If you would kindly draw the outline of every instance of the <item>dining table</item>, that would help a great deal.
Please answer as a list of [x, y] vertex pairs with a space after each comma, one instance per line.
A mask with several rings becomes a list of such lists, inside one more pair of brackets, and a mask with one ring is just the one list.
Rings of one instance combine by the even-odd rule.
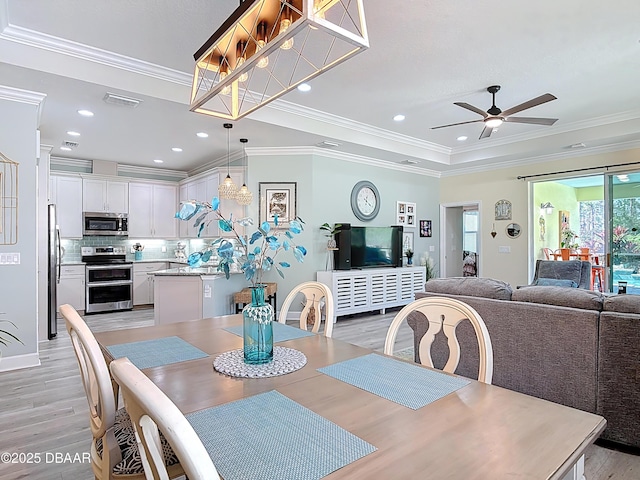
[[[246, 476], [235, 471], [256, 454], [243, 451], [233, 436], [239, 433], [257, 447], [271, 448], [267, 460], [258, 466], [251, 478], [404, 479], [504, 479], [508, 478], [577, 480], [583, 478], [585, 449], [596, 440], [607, 424], [603, 417], [492, 385], [450, 374], [336, 339], [309, 333], [292, 326], [280, 325], [280, 329], [290, 329], [293, 335], [274, 339], [274, 345], [304, 353], [306, 365], [291, 373], [263, 378], [240, 378], [221, 373], [212, 366], [216, 357], [244, 347], [241, 334], [242, 315], [228, 315], [184, 322], [94, 333], [108, 362], [128, 351], [133, 355], [158, 342], [173, 339], [200, 353], [193, 358], [166, 364], [141, 363], [142, 370], [177, 406], [194, 425], [211, 412], [214, 423], [195, 431], [208, 437], [203, 443], [218, 441], [219, 458], [209, 452], [224, 480]], [[282, 421], [265, 422], [236, 409], [245, 402], [267, 402], [258, 409], [271, 412], [268, 402], [285, 403], [285, 414]], [[290, 430], [308, 419], [314, 422], [304, 442], [286, 441]], [[437, 385], [454, 385], [423, 404], [413, 402], [423, 390]], [[326, 458], [346, 452], [352, 447], [356, 453], [325, 470], [312, 462], [323, 464]], [[299, 472], [290, 465], [288, 475], [273, 474], [279, 462], [310, 463]], [[251, 433], [253, 428], [266, 427], [257, 423], [265, 423], [274, 432], [267, 436]], [[336, 374], [355, 362], [359, 366], [343, 378]], [[162, 362], [164, 349], [159, 342], [155, 356]], [[288, 421], [286, 412], [290, 412], [291, 422], [282, 432], [277, 426]], [[393, 395], [407, 388], [405, 397], [398, 399]], [[295, 331], [305, 332], [304, 336], [296, 336]]]

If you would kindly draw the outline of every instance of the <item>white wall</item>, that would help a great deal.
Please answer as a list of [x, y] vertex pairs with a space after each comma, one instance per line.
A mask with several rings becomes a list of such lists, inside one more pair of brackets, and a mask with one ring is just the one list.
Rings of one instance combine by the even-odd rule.
[[[0, 151], [6, 156], [19, 164], [18, 171], [18, 209], [17, 222], [18, 228], [17, 245], [0, 245], [0, 253], [20, 253], [20, 265], [0, 265], [0, 312], [5, 313], [0, 318], [10, 320], [17, 325], [16, 334], [25, 345], [13, 341], [8, 347], [2, 347], [2, 358], [0, 362], [0, 370], [6, 370], [39, 364], [38, 352], [37, 317], [37, 189], [37, 174], [36, 161], [39, 151], [37, 134], [39, 106], [43, 96], [0, 86]], [[3, 323], [2, 329], [11, 329]]]

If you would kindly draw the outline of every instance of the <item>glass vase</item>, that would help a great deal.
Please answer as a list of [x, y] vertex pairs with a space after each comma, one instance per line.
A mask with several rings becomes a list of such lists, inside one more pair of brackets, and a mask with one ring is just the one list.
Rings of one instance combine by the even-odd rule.
[[248, 364], [264, 364], [273, 361], [273, 328], [272, 323], [274, 316], [274, 312], [272, 307], [269, 303], [265, 303], [265, 291], [266, 285], [257, 285], [251, 288], [251, 303], [246, 305], [243, 309], [243, 332], [244, 362]]

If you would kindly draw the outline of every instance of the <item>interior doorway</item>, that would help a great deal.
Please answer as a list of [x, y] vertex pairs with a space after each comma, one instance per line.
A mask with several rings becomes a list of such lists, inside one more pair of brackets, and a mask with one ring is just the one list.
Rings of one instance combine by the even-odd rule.
[[481, 237], [480, 228], [481, 223], [480, 214], [480, 201], [462, 203], [442, 204], [440, 208], [440, 223], [441, 227], [440, 250], [440, 277], [480, 276], [480, 258], [481, 248], [480, 241]]

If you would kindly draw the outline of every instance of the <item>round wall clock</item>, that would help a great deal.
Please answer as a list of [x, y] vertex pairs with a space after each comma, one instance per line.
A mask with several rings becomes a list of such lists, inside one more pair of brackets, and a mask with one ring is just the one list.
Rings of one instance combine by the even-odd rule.
[[380, 207], [380, 196], [377, 188], [371, 181], [359, 181], [353, 188], [351, 195], [351, 207], [354, 214], [357, 218], [363, 221], [368, 221], [372, 220], [378, 215]]

